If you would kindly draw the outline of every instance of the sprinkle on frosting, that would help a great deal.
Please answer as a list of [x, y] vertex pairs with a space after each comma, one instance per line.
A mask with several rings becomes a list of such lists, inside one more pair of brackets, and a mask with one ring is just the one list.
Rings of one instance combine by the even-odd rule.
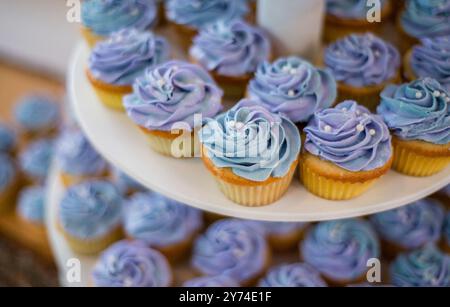
[[259, 283], [259, 287], [326, 287], [327, 285], [320, 276], [319, 272], [309, 265], [304, 263], [296, 263], [294, 264], [289, 264], [281, 265], [271, 269], [263, 279]]

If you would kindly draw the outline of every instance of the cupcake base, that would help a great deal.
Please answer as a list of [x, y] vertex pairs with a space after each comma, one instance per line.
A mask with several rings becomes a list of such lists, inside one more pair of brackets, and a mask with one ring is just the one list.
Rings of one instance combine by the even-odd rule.
[[163, 155], [172, 157], [177, 158], [188, 158], [197, 157], [200, 147], [198, 139], [196, 135], [196, 129], [192, 132], [186, 132], [173, 134], [169, 131], [148, 130], [142, 127], [141, 129], [147, 137], [149, 143], [153, 150]]
[[71, 186], [75, 185], [87, 180], [94, 179], [102, 179], [106, 177], [107, 177], [107, 175], [105, 171], [104, 173], [97, 175], [88, 175], [84, 176], [78, 175], [71, 175], [62, 171], [61, 171], [60, 175], [60, 179], [64, 186], [67, 188]]
[[1, 194], [0, 192], [0, 214], [4, 214], [12, 211], [15, 207], [16, 203], [16, 199], [19, 188], [19, 185], [17, 180], [7, 186]]
[[412, 47], [405, 55], [403, 59], [403, 76], [406, 81], [410, 82], [416, 79], [418, 79], [417, 78], [410, 64], [411, 63], [412, 51]]
[[177, 40], [179, 44], [179, 46], [183, 48], [186, 51], [190, 48], [193, 42], [194, 37], [196, 36], [198, 32], [196, 29], [169, 21], [169, 26], [173, 29], [171, 30], [177, 34]]
[[303, 229], [301, 229], [288, 233], [284, 234], [280, 234], [268, 235], [267, 238], [269, 244], [274, 251], [279, 252], [285, 252], [293, 250], [297, 247], [300, 241], [302, 240], [304, 232]]

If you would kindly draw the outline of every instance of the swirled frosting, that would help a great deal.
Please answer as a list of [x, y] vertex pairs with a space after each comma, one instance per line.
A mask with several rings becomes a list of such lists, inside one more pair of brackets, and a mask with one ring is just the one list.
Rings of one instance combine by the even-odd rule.
[[82, 3], [81, 17], [83, 25], [98, 35], [106, 36], [121, 29], [133, 27], [142, 30], [144, 30], [150, 27], [155, 23], [157, 16], [157, 10], [154, 0], [87, 0]]
[[32, 142], [20, 155], [19, 160], [22, 171], [28, 176], [34, 179], [42, 182], [46, 179], [50, 166], [54, 151], [54, 140], [46, 139], [43, 139]]
[[412, 50], [410, 61], [409, 63], [416, 77], [430, 77], [436, 79], [450, 93], [450, 34], [446, 36], [433, 38], [424, 38], [420, 45], [415, 46]]
[[227, 76], [241, 76], [255, 72], [259, 64], [269, 59], [271, 50], [270, 41], [262, 29], [250, 25], [242, 21], [239, 20], [228, 23], [220, 21], [202, 29], [197, 37], [194, 38], [194, 43], [190, 50], [190, 55], [209, 71], [213, 71], [220, 75]]
[[13, 183], [16, 178], [17, 174], [12, 160], [8, 155], [1, 153], [0, 154], [0, 193], [4, 192], [6, 188], [7, 189], [11, 187], [9, 186]]
[[358, 171], [369, 171], [383, 166], [388, 162], [392, 155], [391, 137], [388, 129], [381, 117], [371, 114], [369, 110], [353, 101], [345, 101], [332, 108], [323, 110], [316, 112], [313, 118], [304, 130], [306, 135], [305, 148], [308, 152], [325, 160], [331, 162], [344, 169], [355, 172]]
[[391, 281], [395, 286], [408, 287], [450, 287], [450, 256], [443, 253], [433, 246], [428, 246], [405, 254], [400, 254], [391, 265], [390, 269]]
[[309, 265], [304, 263], [296, 263], [294, 264], [287, 264], [278, 266], [270, 270], [267, 274], [259, 283], [259, 287], [326, 287], [327, 285], [320, 276], [319, 272]]
[[297, 159], [300, 149], [300, 136], [297, 128], [291, 121], [282, 115], [272, 113], [252, 100], [244, 99], [227, 112], [220, 115], [214, 120], [209, 120], [199, 133], [200, 141], [206, 150], [206, 152], [216, 167], [221, 168], [230, 168], [234, 174], [243, 178], [254, 181], [264, 181], [271, 177], [279, 178], [285, 176]]
[[45, 188], [41, 186], [34, 186], [22, 190], [19, 196], [18, 207], [18, 211], [21, 216], [27, 220], [36, 223], [42, 224], [44, 221]]
[[395, 77], [398, 73], [400, 65], [400, 55], [396, 48], [390, 44], [370, 33], [364, 34], [353, 34], [337, 41], [326, 48], [325, 55], [325, 64], [332, 72], [336, 80], [345, 84], [356, 87], [361, 87], [379, 85], [384, 83]]
[[204, 234], [195, 242], [192, 261], [194, 267], [203, 274], [212, 276], [221, 275], [229, 277], [238, 282], [244, 282], [258, 275], [265, 268], [267, 259], [268, 247], [263, 235], [257, 231], [247, 222], [233, 219], [225, 219], [217, 222], [210, 226]]
[[168, 19], [175, 23], [185, 25], [194, 28], [199, 29], [218, 20], [229, 21], [241, 18], [249, 12], [248, 6], [246, 0], [195, 0], [191, 1], [181, 0], [168, 0], [166, 3], [166, 14]]
[[372, 258], [378, 258], [380, 254], [380, 249], [377, 236], [368, 222], [358, 219], [346, 219], [319, 223], [309, 232], [301, 245], [301, 251], [304, 261], [316, 268], [320, 273], [329, 278], [335, 280], [353, 280], [362, 276], [367, 270], [367, 261]]
[[222, 276], [218, 275], [220, 276], [206, 276], [195, 278], [187, 281], [182, 285], [185, 287], [239, 287], [238, 283], [232, 279], [226, 276]]
[[125, 29], [118, 32], [113, 33], [108, 40], [98, 43], [93, 50], [89, 59], [89, 70], [93, 77], [108, 84], [121, 85], [132, 85], [135, 79], [144, 73], [145, 69], [169, 60], [169, 43], [163, 38], [155, 35], [148, 31], [141, 32], [135, 29]]
[[126, 232], [129, 237], [143, 241], [150, 246], [157, 248], [178, 244], [190, 239], [199, 231], [203, 224], [201, 211], [184, 205], [158, 194], [151, 192], [145, 193], [138, 193], [132, 196], [125, 204], [124, 226]]
[[60, 168], [65, 172], [72, 175], [82, 176], [89, 175], [100, 175], [104, 173], [107, 167], [107, 163], [97, 152], [92, 146], [84, 134], [78, 130], [65, 130], [58, 140], [56, 153]]
[[116, 186], [122, 194], [127, 194], [127, 193], [140, 191], [142, 192], [147, 190], [145, 187], [135, 180], [117, 168], [112, 166], [110, 166], [113, 177], [113, 181]]
[[102, 253], [93, 270], [92, 274], [95, 285], [99, 287], [168, 287], [172, 282], [172, 273], [168, 262], [164, 256], [158, 252], [148, 247], [140, 241], [120, 241], [111, 246]]
[[450, 212], [447, 212], [447, 213], [445, 217], [443, 231], [443, 235], [445, 242], [449, 247], [450, 245]]
[[436, 80], [429, 78], [416, 80], [408, 84], [398, 85], [390, 85], [385, 88], [381, 94], [381, 102], [377, 109], [377, 113], [381, 115], [386, 123], [395, 135], [402, 139], [409, 140], [420, 140], [436, 144], [446, 144], [450, 142], [450, 110], [449, 105], [450, 99], [450, 95]]
[[211, 77], [204, 69], [197, 65], [190, 64], [182, 61], [170, 61], [152, 68], [148, 69], [143, 76], [137, 79], [133, 87], [133, 93], [124, 97], [124, 106], [128, 115], [136, 124], [149, 130], [155, 130], [170, 131], [174, 123], [183, 122], [190, 126], [191, 131], [194, 126], [194, 115], [200, 114], [205, 118], [215, 116], [222, 108], [221, 101], [223, 93]]
[[258, 68], [254, 77], [249, 84], [249, 97], [258, 101], [272, 112], [285, 114], [288, 118], [294, 122], [307, 122], [316, 110], [330, 107], [336, 99], [337, 93], [336, 82], [331, 73], [327, 70], [316, 68], [308, 62], [298, 57], [289, 57], [287, 58], [281, 58], [272, 63], [266, 62], [262, 63]]
[[450, 34], [450, 0], [409, 0], [404, 11], [401, 16], [401, 24], [404, 31], [413, 37], [417, 38], [434, 37], [442, 36]]
[[420, 247], [431, 242], [435, 242], [440, 238], [444, 215], [444, 211], [442, 207], [437, 201], [430, 199], [423, 199], [409, 205], [393, 210], [376, 214], [370, 217], [373, 226], [383, 239], [391, 242], [404, 248], [411, 249]]
[[63, 229], [71, 235], [81, 239], [97, 238], [106, 235], [107, 233], [120, 225], [122, 213], [122, 197], [115, 187], [110, 183], [106, 181], [94, 180], [90, 180], [77, 185], [71, 186], [66, 192], [59, 205], [59, 221]]
[[7, 126], [2, 123], [0, 123], [0, 152], [3, 153], [10, 153], [15, 148], [16, 144], [16, 137], [17, 139], [15, 132]]
[[[326, 9], [328, 14], [342, 18], [357, 19], [366, 19], [367, 14], [371, 6], [368, 6], [368, 0], [326, 0]], [[387, 4], [388, 0], [381, 0], [380, 3], [382, 8]], [[393, 1], [399, 1], [395, 0]]]
[[36, 133], [54, 128], [58, 125], [59, 119], [59, 111], [57, 105], [54, 101], [47, 97], [36, 95], [32, 95], [22, 99], [14, 109], [14, 113], [15, 119], [22, 129], [28, 132]]

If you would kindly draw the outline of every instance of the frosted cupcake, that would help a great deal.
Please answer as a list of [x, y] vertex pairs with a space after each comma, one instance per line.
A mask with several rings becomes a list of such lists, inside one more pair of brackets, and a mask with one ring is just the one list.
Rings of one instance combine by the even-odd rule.
[[195, 243], [192, 259], [192, 263], [195, 269], [204, 275], [213, 276], [222, 275], [230, 278], [245, 286], [254, 284], [264, 273], [270, 262], [270, 253], [266, 242], [262, 233], [247, 222], [233, 219], [226, 219], [217, 222], [210, 226], [207, 230]]
[[201, 211], [191, 208], [152, 192], [138, 193], [133, 196], [125, 203], [124, 218], [124, 226], [126, 234], [130, 238], [139, 240], [146, 243], [147, 245], [160, 251], [172, 262], [179, 260], [187, 255], [196, 236], [199, 232], [203, 224]]
[[330, 107], [335, 101], [337, 94], [337, 87], [335, 79], [328, 70], [320, 69], [315, 67], [308, 62], [298, 57], [289, 57], [285, 58], [280, 58], [273, 63], [265, 62], [260, 65], [257, 70], [255, 76], [250, 82], [248, 88], [248, 96], [252, 99], [258, 100], [261, 104], [274, 113], [284, 113], [293, 123], [307, 122], [315, 111]]
[[450, 212], [447, 212], [447, 215], [446, 213], [443, 226], [442, 237], [442, 244], [441, 244], [443, 251], [447, 253], [448, 254], [450, 254]]
[[166, 259], [158, 252], [148, 247], [141, 242], [120, 241], [111, 246], [103, 252], [93, 269], [92, 276], [94, 285], [98, 287], [169, 287], [172, 283], [173, 277], [171, 269]]
[[0, 123], [0, 153], [11, 154], [15, 152], [17, 144], [17, 137], [14, 131], [6, 125], [2, 123]]
[[[148, 69], [143, 76], [137, 79], [133, 87], [133, 93], [125, 97], [123, 103], [128, 115], [134, 122], [147, 136], [151, 146], [155, 151], [164, 155], [176, 157], [191, 157], [198, 154], [199, 149], [192, 135], [201, 123], [200, 114], [203, 118], [214, 117], [222, 108], [222, 91], [207, 72], [199, 66], [180, 61], [170, 61], [152, 68]], [[194, 119], [195, 115], [200, 120], [198, 124]]]
[[378, 239], [374, 231], [369, 223], [360, 219], [346, 219], [319, 223], [310, 230], [301, 245], [301, 254], [305, 262], [311, 265], [315, 268], [331, 283], [340, 285], [364, 281], [367, 269], [367, 261], [372, 258], [379, 258], [380, 254], [380, 249]]
[[288, 189], [295, 171], [298, 161], [298, 156], [300, 149], [300, 137], [297, 127], [284, 115], [274, 114], [252, 100], [244, 99], [229, 111], [220, 115], [214, 120], [209, 120], [199, 133], [200, 140], [203, 150], [202, 158], [205, 165], [215, 178], [221, 190], [229, 199], [238, 204], [246, 206], [262, 206], [270, 204], [280, 199]]
[[45, 203], [45, 188], [41, 186], [33, 186], [24, 189], [20, 192], [17, 210], [20, 217], [26, 221], [38, 226], [42, 227], [44, 223]]
[[391, 282], [394, 286], [405, 287], [450, 287], [450, 256], [444, 254], [438, 250], [433, 246], [429, 246], [424, 248], [413, 251], [409, 253], [399, 255], [395, 261], [391, 264], [390, 271]]
[[416, 176], [430, 176], [443, 170], [450, 163], [450, 113], [449, 109], [450, 95], [436, 80], [429, 78], [424, 78], [400, 86], [392, 85], [385, 88], [381, 94], [381, 102], [377, 110], [393, 133], [394, 159], [393, 167], [398, 171], [407, 175]]
[[78, 130], [65, 130], [59, 139], [57, 145], [56, 155], [60, 170], [60, 177], [65, 186], [74, 185], [90, 178], [101, 178], [106, 176], [107, 172], [107, 163], [96, 151], [82, 132]]
[[262, 230], [265, 234], [268, 242], [272, 249], [279, 252], [291, 250], [297, 246], [303, 236], [304, 231], [308, 224], [300, 222], [260, 222], [254, 221], [258, 226], [262, 228]]
[[14, 206], [15, 202], [15, 197], [17, 192], [18, 186], [18, 179], [17, 174], [14, 163], [10, 157], [6, 154], [0, 153], [0, 214], [8, 211]]
[[271, 51], [270, 41], [263, 30], [257, 27], [252, 26], [242, 21], [237, 20], [232, 22], [227, 23], [220, 21], [202, 29], [197, 37], [195, 37], [193, 44], [189, 52], [189, 56], [194, 63], [199, 63], [211, 73], [217, 82], [224, 90], [226, 97], [238, 99], [244, 96], [247, 84], [260, 63], [270, 59]]
[[239, 287], [239, 284], [237, 282], [226, 276], [222, 276], [218, 275], [220, 276], [205, 276], [192, 279], [185, 282], [184, 282], [183, 286], [186, 287], [199, 287], [203, 288], [208, 287]]
[[20, 154], [19, 159], [21, 169], [25, 176], [25, 180], [28, 182], [39, 183], [43, 183], [46, 179], [49, 172], [50, 167], [54, 152], [54, 140], [46, 139], [40, 139], [42, 140], [35, 141], [27, 146], [24, 151]]
[[114, 166], [110, 166], [111, 172], [112, 181], [123, 195], [130, 195], [137, 192], [143, 192], [147, 190], [145, 187]]
[[429, 198], [421, 200], [409, 205], [393, 210], [376, 214], [369, 217], [372, 224], [384, 242], [383, 252], [388, 256], [392, 256], [400, 252], [418, 248], [430, 243], [435, 243], [440, 239], [444, 216], [444, 211], [442, 206], [435, 200]]
[[123, 96], [132, 92], [132, 85], [136, 78], [142, 75], [146, 69], [167, 61], [169, 58], [169, 46], [167, 42], [164, 38], [154, 35], [150, 32], [141, 32], [135, 29], [126, 29], [114, 33], [107, 40], [96, 45], [91, 54], [89, 60], [89, 66], [87, 70], [87, 76], [97, 95], [101, 102], [108, 107], [116, 110], [123, 111], [122, 100]]
[[397, 50], [393, 45], [370, 33], [357, 35], [353, 34], [341, 39], [330, 45], [325, 49], [324, 63], [326, 67], [330, 69], [338, 83], [338, 101], [342, 101], [348, 99], [352, 99], [374, 111], [379, 102], [379, 94], [387, 84], [400, 81], [400, 56]]
[[82, 29], [82, 33], [87, 43], [92, 47], [98, 42], [105, 39], [114, 32], [127, 28], [135, 28], [141, 30], [145, 30], [156, 24], [157, 16], [157, 12], [156, 5], [154, 0], [129, 0], [125, 1], [117, 0], [87, 0], [82, 2], [81, 18], [83, 24]]
[[269, 270], [266, 276], [262, 278], [258, 285], [261, 287], [325, 287], [327, 286], [324, 280], [320, 277], [320, 273], [308, 264], [302, 263], [296, 263], [294, 264], [287, 264], [278, 266]]
[[92, 181], [86, 181], [80, 184], [68, 188], [59, 204], [58, 217], [59, 228], [62, 232], [71, 248], [76, 252], [86, 254], [94, 254], [104, 249], [114, 242], [121, 238], [122, 197], [115, 187], [111, 183], [104, 181], [94, 180]]
[[313, 118], [304, 130], [306, 137], [303, 151], [300, 157], [300, 173], [302, 182], [311, 193], [323, 198], [333, 200], [344, 200], [354, 198], [364, 193], [383, 175], [388, 172], [391, 166], [393, 153], [391, 143], [391, 137], [388, 129], [381, 117], [370, 113], [366, 108], [353, 101], [345, 101], [332, 108], [316, 112]]

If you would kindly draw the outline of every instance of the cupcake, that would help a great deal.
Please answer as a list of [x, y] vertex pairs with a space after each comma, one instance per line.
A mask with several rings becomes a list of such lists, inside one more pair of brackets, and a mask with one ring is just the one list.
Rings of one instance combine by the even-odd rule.
[[377, 110], [393, 133], [394, 159], [393, 168], [400, 172], [412, 176], [430, 176], [443, 170], [450, 163], [450, 95], [436, 80], [429, 78], [424, 78], [400, 86], [392, 85], [385, 88], [381, 94], [381, 102]]
[[205, 276], [192, 279], [185, 282], [183, 284], [184, 287], [192, 287], [190, 288], [199, 287], [204, 288], [208, 287], [212, 287], [216, 288], [221, 287], [239, 287], [239, 284], [235, 281], [228, 277], [219, 275], [220, 276]]
[[285, 58], [280, 58], [273, 63], [265, 62], [260, 65], [257, 70], [255, 76], [250, 82], [248, 88], [248, 95], [251, 99], [258, 100], [261, 104], [274, 113], [284, 113], [293, 123], [307, 122], [315, 111], [330, 107], [335, 101], [337, 94], [337, 86], [333, 76], [328, 70], [320, 69], [315, 67], [308, 62], [298, 57], [289, 57]]
[[25, 188], [21, 191], [19, 197], [17, 210], [20, 217], [26, 221], [33, 224], [37, 226], [43, 226], [44, 222], [45, 208], [45, 188], [41, 186], [33, 186]]
[[447, 92], [450, 92], [450, 35], [433, 38], [426, 38], [422, 39], [421, 44], [413, 47], [404, 57], [404, 76], [408, 81], [412, 81], [418, 78], [430, 77], [436, 80], [445, 88]]
[[294, 249], [298, 244], [302, 238], [304, 231], [307, 226], [307, 223], [297, 222], [255, 222], [259, 227], [261, 227], [271, 248], [275, 251], [279, 252], [288, 251]]
[[0, 153], [0, 214], [9, 211], [15, 204], [15, 199], [16, 193], [18, 189], [18, 183], [17, 174], [14, 163], [10, 157], [6, 154]]
[[155, 151], [164, 155], [180, 158], [198, 156], [199, 149], [195, 141], [194, 133], [201, 123], [201, 118], [213, 117], [223, 108], [221, 103], [223, 92], [206, 71], [199, 66], [180, 61], [170, 61], [145, 71], [145, 76], [138, 78], [134, 84], [133, 94], [125, 96], [123, 103], [128, 115], [147, 136], [151, 146]]
[[157, 16], [157, 8], [154, 0], [129, 0], [125, 1], [117, 0], [87, 0], [82, 2], [81, 14], [82, 24], [82, 34], [89, 46], [93, 47], [96, 43], [105, 39], [114, 32], [127, 28], [135, 28], [141, 30], [146, 30], [156, 24]]
[[306, 136], [303, 151], [300, 157], [300, 177], [307, 190], [322, 198], [333, 200], [345, 200], [354, 198], [364, 193], [383, 175], [389, 171], [392, 163], [392, 154], [391, 137], [387, 127], [380, 117], [371, 113], [364, 107], [353, 101], [345, 101], [332, 108], [316, 112], [313, 118], [304, 130]]
[[197, 234], [198, 234], [203, 224], [201, 211], [191, 208], [152, 192], [138, 193], [133, 196], [125, 203], [124, 216], [124, 226], [126, 234], [129, 238], [135, 239], [144, 242], [149, 246], [158, 250], [162, 253], [172, 262], [179, 260], [187, 255]]
[[123, 172], [116, 167], [111, 166], [110, 169], [111, 169], [112, 177], [112, 181], [123, 195], [130, 195], [134, 193], [140, 192], [144, 192], [147, 190], [145, 187]]
[[173, 276], [171, 269], [166, 259], [158, 252], [148, 247], [141, 242], [120, 241], [111, 246], [102, 253], [99, 258], [93, 269], [92, 278], [94, 285], [98, 287], [167, 287], [172, 284]]
[[96, 151], [82, 132], [78, 130], [66, 130], [61, 135], [57, 144], [56, 156], [59, 164], [60, 174], [60, 178], [66, 187], [72, 185], [79, 183], [90, 178], [102, 178], [106, 176], [107, 172], [107, 163]]
[[15, 152], [17, 144], [17, 137], [14, 131], [6, 125], [0, 122], [0, 153], [8, 154], [12, 154]]
[[350, 35], [337, 41], [326, 48], [324, 59], [325, 66], [331, 70], [338, 84], [338, 101], [350, 99], [355, 100], [359, 103], [374, 111], [379, 102], [379, 94], [387, 84], [400, 81], [400, 55], [393, 45], [370, 33]]
[[218, 83], [224, 90], [226, 97], [231, 98], [238, 99], [244, 96], [247, 84], [256, 70], [259, 64], [269, 59], [271, 54], [271, 48], [269, 39], [263, 30], [257, 27], [252, 26], [240, 20], [229, 22], [219, 21], [202, 29], [194, 39], [193, 44], [189, 51], [189, 55], [192, 62], [200, 64], [210, 72]]
[[320, 273], [308, 264], [302, 263], [296, 263], [294, 264], [286, 264], [278, 266], [269, 270], [266, 276], [262, 278], [258, 285], [261, 287], [326, 287], [327, 285], [324, 280], [320, 277]]
[[447, 215], [446, 213], [443, 226], [442, 239], [442, 249], [448, 254], [450, 254], [450, 212], [447, 212]]
[[326, 0], [326, 20], [324, 34], [325, 41], [331, 42], [350, 34], [357, 32], [359, 33], [368, 31], [381, 33], [383, 24], [387, 23], [390, 16], [393, 11], [392, 2], [398, 2], [401, 0], [383, 0], [379, 1], [380, 5], [380, 21], [369, 22], [368, 17], [373, 18], [373, 9], [379, 7], [374, 7], [373, 4], [369, 5], [367, 0]]
[[440, 239], [444, 216], [444, 211], [440, 203], [432, 199], [428, 198], [416, 202], [412, 204], [389, 211], [376, 214], [371, 216], [370, 220], [383, 241], [383, 252], [388, 256], [392, 256], [398, 253], [413, 249], [419, 248], [429, 243], [435, 243]]
[[101, 102], [108, 107], [116, 110], [123, 111], [123, 107], [122, 100], [123, 96], [132, 92], [132, 85], [136, 78], [142, 75], [146, 68], [155, 66], [169, 59], [169, 47], [168, 43], [164, 38], [154, 35], [150, 32], [141, 32], [135, 29], [126, 29], [112, 34], [109, 39], [96, 45], [91, 54], [89, 60], [89, 66], [87, 70], [87, 76], [97, 95]]
[[71, 248], [76, 252], [86, 254], [94, 254], [104, 249], [114, 242], [121, 238], [122, 197], [115, 187], [109, 182], [97, 180], [91, 180], [71, 187], [67, 189], [59, 205], [58, 220], [58, 226], [64, 235]]
[[450, 256], [443, 254], [433, 246], [427, 246], [427, 247], [403, 254], [399, 255], [390, 267], [390, 274], [392, 285], [400, 287], [450, 287]]
[[42, 139], [33, 142], [26, 147], [24, 151], [20, 154], [19, 159], [21, 169], [25, 176], [25, 181], [33, 183], [43, 183], [46, 179], [49, 172], [50, 166], [52, 161], [54, 150], [54, 141], [49, 139]]
[[244, 221], [233, 219], [224, 219], [213, 224], [207, 230], [195, 243], [192, 258], [193, 267], [203, 275], [212, 276], [225, 276], [234, 280], [245, 287], [254, 284], [264, 273], [270, 262], [270, 252], [266, 242], [262, 233], [253, 227], [251, 224]]
[[209, 119], [199, 134], [203, 150], [202, 158], [207, 169], [211, 172], [225, 196], [237, 204], [254, 207], [268, 205], [280, 199], [288, 189], [298, 163], [298, 156], [301, 146], [299, 133], [297, 128], [288, 118], [281, 114], [274, 114], [252, 100], [244, 99], [229, 111], [220, 115], [215, 120]]
[[367, 265], [367, 261], [372, 258], [379, 258], [380, 254], [380, 249], [378, 239], [374, 231], [369, 223], [360, 219], [347, 219], [319, 223], [308, 232], [305, 239], [301, 245], [301, 254], [304, 261], [311, 265], [321, 273], [330, 283], [338, 285], [360, 282], [366, 280]]

